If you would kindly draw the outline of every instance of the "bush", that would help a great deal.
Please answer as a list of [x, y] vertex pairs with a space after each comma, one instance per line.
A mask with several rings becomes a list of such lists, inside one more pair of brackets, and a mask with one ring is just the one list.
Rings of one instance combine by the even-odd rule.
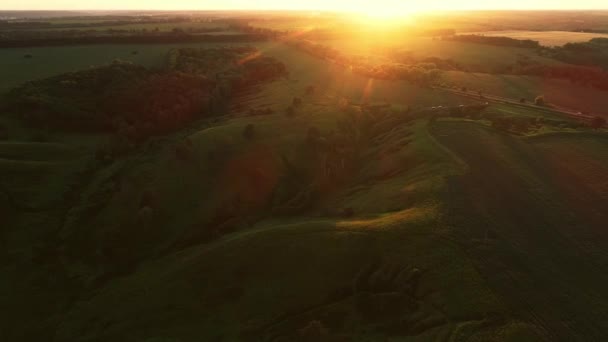
[[543, 95], [540, 95], [536, 97], [534, 101], [534, 104], [538, 106], [544, 106], [546, 104], [545, 99]]

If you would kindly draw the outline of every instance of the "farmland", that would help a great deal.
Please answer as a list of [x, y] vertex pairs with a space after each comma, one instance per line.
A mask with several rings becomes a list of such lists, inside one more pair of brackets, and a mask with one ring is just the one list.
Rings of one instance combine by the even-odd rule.
[[578, 111], [593, 113], [603, 116], [608, 116], [605, 104], [606, 91], [597, 90], [586, 86], [574, 84], [566, 80], [549, 80], [538, 77], [530, 76], [506, 75], [495, 75], [479, 73], [469, 73], [457, 71], [445, 72], [445, 79], [458, 86], [481, 91], [485, 93], [516, 99], [525, 99], [529, 102], [533, 101], [536, 96], [544, 95], [547, 101], [558, 106], [572, 109]]
[[526, 58], [546, 64], [555, 64], [559, 62], [537, 55], [534, 50], [522, 48], [503, 47], [483, 45], [471, 43], [439, 40], [426, 37], [405, 37], [402, 42], [396, 43], [385, 42], [370, 37], [369, 40], [347, 40], [327, 41], [323, 43], [351, 53], [379, 58], [388, 49], [410, 54], [415, 58], [438, 57], [446, 59], [451, 59], [467, 68], [486, 73], [501, 70], [515, 63], [522, 58]]
[[579, 42], [586, 42], [593, 38], [604, 38], [608, 37], [608, 34], [579, 32], [553, 31], [520, 31], [515, 30], [511, 31], [495, 31], [473, 32], [470, 34], [475, 34], [489, 36], [503, 36], [518, 39], [528, 39], [538, 41], [544, 46], [561, 46], [568, 43]]
[[[167, 53], [171, 49], [185, 44], [117, 44], [115, 45], [87, 45], [48, 47], [18, 48], [4, 49], [0, 57], [0, 66], [4, 71], [4, 80], [0, 88], [1, 92], [27, 81], [48, 77], [67, 72], [109, 63], [117, 59], [136, 63], [148, 67], [161, 68], [165, 65]], [[231, 45], [220, 43], [195, 43], [184, 45], [193, 47], [206, 46]], [[31, 60], [23, 57], [27, 54], [32, 55]]]

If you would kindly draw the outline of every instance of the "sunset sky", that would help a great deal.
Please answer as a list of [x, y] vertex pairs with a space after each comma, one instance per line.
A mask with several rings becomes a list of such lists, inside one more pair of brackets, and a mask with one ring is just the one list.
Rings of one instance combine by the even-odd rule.
[[263, 0], [158, 0], [23, 0], [16, 1], [8, 0], [0, 0], [0, 10], [23, 10], [68, 9], [72, 10], [81, 9], [164, 9], [168, 10], [173, 9], [211, 10], [220, 9], [296, 9], [364, 11], [368, 8], [382, 6], [382, 7], [393, 6], [411, 11], [438, 10], [481, 9], [608, 9], [608, 0], [570, 0], [566, 1], [544, 0], [513, 0], [501, 2], [494, 2], [483, 0], [404, 0], [400, 1], [390, 0], [363, 1], [359, 0], [317, 0], [295, 1]]

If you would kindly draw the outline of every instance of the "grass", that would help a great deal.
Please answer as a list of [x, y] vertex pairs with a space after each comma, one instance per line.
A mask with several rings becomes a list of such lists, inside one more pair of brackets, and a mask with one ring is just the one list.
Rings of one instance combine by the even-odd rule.
[[[0, 300], [3, 334], [10, 340], [40, 340], [40, 336], [53, 336], [57, 340], [199, 341], [204, 340], [298, 340], [298, 331], [314, 320], [320, 320], [334, 337], [367, 341], [388, 338], [418, 341], [582, 339], [600, 340], [608, 328], [603, 318], [608, 307], [604, 227], [608, 194], [608, 142], [604, 132], [584, 130], [518, 138], [469, 120], [415, 118], [401, 111], [369, 123], [375, 135], [358, 148], [357, 166], [306, 210], [286, 216], [273, 214], [271, 206], [253, 205], [233, 229], [209, 241], [196, 238], [217, 211], [242, 193], [266, 194], [287, 175], [282, 156], [295, 164], [303, 159], [309, 128], [315, 127], [324, 135], [341, 131], [341, 121], [358, 113], [338, 111], [339, 98], [348, 97], [353, 103], [388, 101], [402, 108], [460, 104], [461, 98], [400, 82], [371, 80], [277, 43], [257, 44], [263, 53], [284, 61], [291, 75], [234, 97], [230, 114], [219, 119], [194, 123], [185, 130], [150, 141], [126, 157], [92, 168], [86, 168], [102, 138], [85, 134], [51, 135], [48, 143], [31, 143], [14, 135], [0, 143], [0, 176], [21, 202], [47, 206], [33, 212], [14, 210], [0, 192], [0, 219], [10, 220], [2, 236], [0, 292]], [[57, 48], [56, 73], [84, 54], [77, 47]], [[141, 46], [138, 53], [160, 63], [168, 46]], [[533, 110], [503, 105], [490, 107], [512, 116], [543, 116]], [[152, 219], [144, 222], [139, 215], [145, 194], [151, 194]], [[293, 118], [284, 114], [294, 96], [304, 99]], [[274, 108], [274, 114], [246, 117], [249, 108]], [[352, 208], [352, 217], [324, 213], [324, 209]], [[255, 128], [254, 139], [243, 138], [243, 130], [251, 123]], [[190, 145], [187, 157], [180, 157], [175, 147]], [[304, 94], [308, 85], [318, 86], [314, 95]], [[72, 188], [76, 195], [63, 197]], [[86, 57], [97, 58], [91, 49]]]
[[[471, 171], [464, 176], [451, 179], [446, 198], [448, 221], [470, 239], [466, 244], [478, 267], [493, 289], [523, 317], [528, 317], [561, 337], [583, 335], [599, 337], [606, 328], [597, 318], [606, 308], [608, 302], [599, 299], [608, 280], [597, 276], [607, 255], [602, 250], [601, 243], [593, 242], [602, 232], [600, 216], [590, 216], [585, 212], [586, 204], [576, 202], [586, 196], [593, 197], [601, 207], [606, 200], [605, 188], [594, 187], [593, 182], [600, 182], [598, 176], [607, 170], [605, 163], [596, 161], [597, 154], [604, 156], [608, 148], [605, 138], [578, 138], [576, 134], [555, 136], [528, 140], [508, 136], [471, 122], [440, 122], [434, 124], [433, 131], [441, 143], [447, 146], [469, 165]], [[564, 164], [584, 166], [585, 171], [575, 171], [576, 167], [565, 167]], [[578, 153], [563, 153], [574, 148]], [[590, 142], [589, 149], [582, 147]], [[584, 202], [591, 206], [589, 199]]]
[[469, 34], [475, 34], [489, 36], [503, 36], [518, 39], [528, 39], [537, 41], [544, 46], [562, 46], [568, 43], [585, 42], [593, 38], [608, 37], [608, 34], [596, 33], [575, 32], [563, 31], [535, 31], [513, 30], [507, 30], [503, 31], [496, 31], [474, 32]]
[[[57, 335], [62, 339], [69, 339], [87, 322], [99, 322], [82, 332], [93, 339], [170, 337], [183, 340], [224, 338], [229, 340], [276, 336], [292, 339], [298, 330], [314, 319], [321, 319], [332, 331], [378, 338], [385, 328], [383, 324], [365, 331], [368, 322], [359, 317], [355, 296], [339, 296], [332, 300], [331, 294], [353, 283], [364, 266], [381, 259], [380, 267], [414, 267], [426, 271], [414, 296], [419, 309], [404, 312], [413, 322], [436, 319], [436, 325], [417, 338], [422, 341], [434, 339], [441, 335], [460, 334], [456, 329], [461, 323], [483, 321], [485, 312], [503, 312], [502, 304], [487, 288], [460, 248], [451, 242], [440, 238], [438, 207], [428, 206], [439, 194], [443, 175], [459, 173], [459, 168], [428, 134], [424, 120], [411, 125], [417, 141], [399, 153], [428, 162], [416, 167], [407, 167], [389, 180], [370, 182], [367, 191], [343, 198], [339, 193], [333, 200], [336, 205], [353, 205], [363, 217], [350, 220], [303, 216], [283, 219], [271, 218], [211, 243], [198, 245], [178, 253], [171, 253], [141, 266], [138, 272], [109, 283], [91, 300], [79, 304], [61, 319]], [[213, 206], [226, 188], [217, 182], [204, 162], [207, 151], [218, 145], [232, 144], [231, 154], [237, 156], [264, 144], [273, 153], [284, 153], [293, 156], [295, 146], [304, 139], [308, 126], [314, 125], [324, 131], [334, 128], [335, 119], [328, 110], [315, 110], [306, 104], [301, 117], [290, 119], [281, 114], [255, 118], [235, 118], [189, 136], [200, 168], [176, 162], [170, 148], [151, 158], [125, 164], [123, 178], [131, 180], [132, 194], [117, 194], [88, 225], [93, 232], [105, 226], [107, 222], [124, 220], [125, 215], [131, 215], [138, 190], [152, 187], [161, 194], [162, 206], [167, 213], [184, 212], [178, 217], [167, 217], [171, 222], [159, 237], [166, 241], [153, 243], [162, 249], [171, 238], [197, 221], [196, 215], [205, 215], [205, 206]], [[254, 147], [241, 138], [242, 129], [250, 123], [255, 124], [259, 137]], [[99, 183], [90, 186], [84, 198], [91, 198], [100, 187]], [[162, 332], [150, 333], [146, 327], [159, 324], [165, 327]], [[436, 185], [419, 187], [425, 173]], [[421, 191], [429, 192], [431, 197], [417, 197]], [[388, 206], [401, 211], [386, 213]], [[370, 204], [364, 197], [377, 199]], [[135, 315], [139, 317], [137, 322], [129, 319]], [[149, 248], [138, 243], [136, 248]]]

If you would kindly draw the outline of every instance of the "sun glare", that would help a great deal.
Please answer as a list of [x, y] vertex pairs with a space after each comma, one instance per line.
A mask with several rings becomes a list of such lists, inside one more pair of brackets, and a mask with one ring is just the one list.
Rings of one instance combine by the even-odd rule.
[[378, 6], [374, 4], [369, 4], [353, 10], [354, 16], [359, 20], [369, 25], [378, 26], [390, 26], [405, 22], [414, 14], [421, 10], [411, 5], [396, 4], [393, 6]]

